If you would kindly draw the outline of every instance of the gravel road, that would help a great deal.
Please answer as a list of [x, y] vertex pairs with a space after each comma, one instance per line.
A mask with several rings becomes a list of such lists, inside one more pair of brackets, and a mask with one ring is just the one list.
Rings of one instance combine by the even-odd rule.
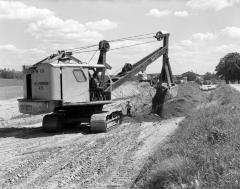
[[53, 134], [44, 133], [41, 128], [42, 115], [34, 116], [25, 115], [18, 113], [16, 98], [11, 100], [2, 100], [0, 104], [0, 184], [0, 188], [84, 188], [129, 188], [139, 173], [146, 160], [151, 154], [159, 143], [163, 143], [174, 131], [183, 117], [166, 120], [161, 120], [158, 116], [150, 114], [131, 118], [127, 117], [124, 118], [122, 124], [107, 133], [92, 134], [87, 126], [77, 126], [64, 132]]

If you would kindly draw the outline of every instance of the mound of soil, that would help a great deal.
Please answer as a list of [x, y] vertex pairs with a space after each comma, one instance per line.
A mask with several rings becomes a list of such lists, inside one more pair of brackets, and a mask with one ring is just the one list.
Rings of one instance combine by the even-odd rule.
[[206, 101], [206, 97], [208, 96], [208, 93], [205, 93], [201, 91], [196, 83], [189, 83], [185, 84], [179, 85], [178, 94], [176, 98], [172, 99], [165, 103], [164, 103], [162, 112], [161, 116], [164, 118], [167, 118], [184, 116], [188, 115], [193, 109], [202, 104]]
[[117, 102], [113, 105], [108, 105], [107, 109], [115, 107], [121, 108], [124, 114], [126, 114], [126, 110], [127, 100], [130, 100], [132, 107], [132, 115], [137, 116], [149, 114], [152, 112], [152, 104], [157, 105], [164, 103], [161, 111], [154, 111], [160, 116], [165, 119], [176, 117], [186, 116], [191, 112], [193, 108], [198, 106], [206, 101], [206, 97], [208, 94], [201, 91], [196, 83], [191, 83], [183, 84], [179, 85], [178, 90], [178, 95], [174, 98], [168, 100], [164, 102], [164, 91], [159, 90], [159, 93], [156, 93], [156, 89], [149, 84], [150, 83], [144, 82], [140, 83], [136, 81], [130, 81], [125, 84], [121, 86], [112, 92], [112, 98]]
[[[116, 106], [121, 108], [124, 114], [126, 114], [126, 108], [127, 102], [129, 99], [132, 105], [131, 111], [133, 116], [142, 115], [151, 113], [152, 99], [155, 94], [155, 89], [147, 82], [140, 82], [140, 83], [136, 81], [129, 81], [112, 92], [112, 97], [116, 102], [114, 106], [116, 107]], [[108, 107], [112, 108], [112, 105], [108, 105]]]

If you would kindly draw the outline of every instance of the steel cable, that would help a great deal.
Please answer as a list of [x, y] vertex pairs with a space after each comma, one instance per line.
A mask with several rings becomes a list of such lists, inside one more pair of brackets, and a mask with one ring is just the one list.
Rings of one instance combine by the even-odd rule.
[[[136, 44], [123, 46], [110, 49], [110, 51], [120, 49], [126, 48], [130, 47], [135, 46], [146, 44], [158, 42], [158, 41], [153, 40], [155, 41], [150, 41], [139, 43]], [[74, 54], [81, 53], [90, 52], [99, 51], [95, 49], [93, 50], [83, 51], [79, 51], [71, 52]]]
[[93, 54], [89, 61], [88, 60], [88, 64], [89, 64], [96, 54], [98, 50], [96, 50]]
[[[144, 34], [132, 36], [128, 37], [120, 38], [112, 40], [107, 41], [110, 42], [115, 42], [127, 40], [136, 40], [143, 39], [152, 38], [153, 36], [150, 37], [147, 35], [152, 35], [155, 33], [147, 33], [149, 34]], [[80, 50], [84, 50], [89, 48], [96, 47], [99, 45], [97, 44], [93, 44], [95, 45], [90, 45], [79, 47], [74, 48], [70, 49], [66, 49], [63, 51], [72, 52], [79, 52]], [[148, 36], [149, 37], [142, 37], [144, 36]], [[92, 52], [91, 50], [90, 52]]]
[[157, 41], [153, 40], [155, 41], [151, 41], [140, 43], [135, 44], [131, 45], [128, 45], [124, 46], [111, 49], [109, 50], [114, 50], [126, 48], [134, 46], [142, 45], [145, 44], [159, 42]]

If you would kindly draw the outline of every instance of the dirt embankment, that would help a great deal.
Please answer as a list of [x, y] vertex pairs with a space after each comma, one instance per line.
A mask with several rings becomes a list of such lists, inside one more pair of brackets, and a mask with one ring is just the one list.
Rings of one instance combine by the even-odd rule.
[[[84, 126], [77, 126], [71, 129], [61, 133], [51, 134], [44, 133], [41, 128], [41, 123], [42, 115], [34, 116], [22, 115], [17, 112], [17, 103], [14, 101], [1, 101], [5, 105], [0, 107], [0, 176], [0, 188], [57, 188], [61, 187], [66, 188], [112, 188], [116, 187], [123, 188], [129, 188], [137, 177], [146, 161], [160, 144], [164, 142], [175, 130], [179, 122], [184, 118], [180, 117], [170, 119], [163, 121], [158, 115], [149, 114], [151, 110], [151, 99], [155, 91], [147, 84], [143, 84], [133, 84], [137, 92], [130, 98], [133, 105], [134, 118], [125, 117], [122, 124], [107, 133], [91, 134], [88, 127]], [[124, 107], [126, 101], [118, 101], [115, 106]]]
[[[240, 105], [240, 99], [239, 92], [228, 85], [221, 84], [218, 88], [208, 93], [204, 92], [206, 95], [206, 103], [198, 107], [189, 114], [180, 125], [174, 134], [166, 144], [160, 145], [158, 149], [145, 166], [141, 173], [136, 180], [135, 184], [136, 188], [147, 188], [151, 189], [160, 188], [208, 188], [215, 189], [240, 188], [240, 162], [239, 158], [240, 154], [239, 145], [240, 147], [240, 119], [239, 115]], [[239, 85], [234, 85], [236, 89], [239, 89]]]

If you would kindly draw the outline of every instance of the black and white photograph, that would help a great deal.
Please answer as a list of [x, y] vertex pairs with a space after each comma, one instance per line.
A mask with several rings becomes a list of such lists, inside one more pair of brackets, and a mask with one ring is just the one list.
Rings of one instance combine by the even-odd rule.
[[0, 188], [5, 189], [182, 189], [240, 189], [240, 0], [0, 0]]

